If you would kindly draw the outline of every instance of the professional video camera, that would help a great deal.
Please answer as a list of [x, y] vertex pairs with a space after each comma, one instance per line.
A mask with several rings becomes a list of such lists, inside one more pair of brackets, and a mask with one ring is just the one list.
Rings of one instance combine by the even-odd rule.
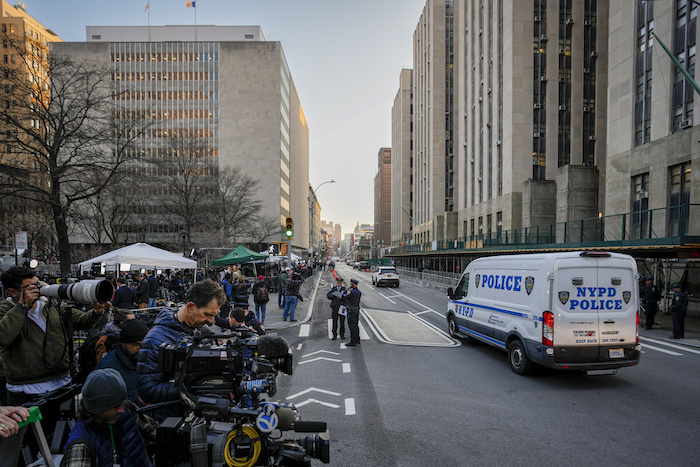
[[[189, 413], [184, 418], [174, 417], [166, 418], [158, 428], [156, 458], [159, 465], [176, 465], [187, 462], [194, 466], [248, 466], [261, 465], [308, 466], [313, 458], [329, 463], [329, 438], [325, 422], [301, 422], [295, 406], [259, 400], [262, 393], [272, 396], [276, 393], [276, 376], [279, 371], [292, 375], [292, 355], [286, 340], [276, 336], [257, 336], [243, 326], [224, 334], [203, 333], [182, 344], [164, 344], [159, 348], [158, 371], [173, 375], [178, 384], [184, 401], [192, 401]], [[300, 433], [322, 433], [300, 439], [283, 439], [283, 432], [289, 430]]]
[[40, 295], [51, 298], [55, 298], [63, 300], [73, 301], [85, 304], [98, 303], [104, 303], [110, 300], [114, 292], [112, 284], [106, 280], [85, 280], [68, 284], [64, 284], [46, 285], [40, 286]]

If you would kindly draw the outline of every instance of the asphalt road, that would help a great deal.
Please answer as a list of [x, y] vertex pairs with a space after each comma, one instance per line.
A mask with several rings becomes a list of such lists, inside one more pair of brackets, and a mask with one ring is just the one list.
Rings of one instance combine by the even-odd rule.
[[278, 331], [290, 342], [296, 360], [293, 376], [279, 374], [277, 399], [296, 403], [303, 420], [328, 422], [331, 440], [331, 464], [337, 466], [591, 465], [696, 466], [700, 457], [700, 445], [696, 435], [700, 418], [700, 350], [658, 341], [642, 340], [644, 352], [639, 366], [621, 369], [616, 376], [587, 376], [582, 373], [539, 369], [534, 375], [523, 377], [512, 372], [502, 351], [472, 340], [454, 341], [446, 337], [445, 295], [404, 281], [399, 288], [374, 288], [370, 274], [341, 265], [337, 269], [345, 279], [359, 278], [362, 295], [362, 346], [346, 348], [342, 340], [330, 341], [328, 323], [330, 311], [325, 295], [333, 283], [329, 272], [323, 273], [315, 303], [313, 317], [309, 322]]

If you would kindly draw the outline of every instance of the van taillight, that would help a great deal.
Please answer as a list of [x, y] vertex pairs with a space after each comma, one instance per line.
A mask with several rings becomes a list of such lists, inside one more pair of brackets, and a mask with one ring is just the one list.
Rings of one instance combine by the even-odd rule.
[[640, 315], [640, 311], [638, 308], [636, 315], [636, 325], [635, 329], [636, 341], [637, 345], [639, 342], [639, 335]]
[[543, 314], [542, 340], [542, 344], [548, 346], [552, 346], [554, 337], [554, 324], [553, 313], [550, 311], [545, 311]]

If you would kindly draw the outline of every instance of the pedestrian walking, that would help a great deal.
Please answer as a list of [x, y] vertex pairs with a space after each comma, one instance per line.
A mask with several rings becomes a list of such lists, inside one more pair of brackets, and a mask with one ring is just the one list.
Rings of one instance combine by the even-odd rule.
[[269, 290], [265, 282], [265, 277], [262, 275], [258, 275], [258, 281], [253, 286], [252, 290], [255, 306], [255, 316], [260, 322], [264, 324], [266, 315], [266, 305], [269, 300]]
[[681, 289], [681, 285], [678, 283], [672, 287], [675, 293], [670, 307], [670, 311], [672, 315], [673, 329], [673, 335], [669, 338], [676, 339], [684, 338], [684, 322], [687, 309], [688, 301], [686, 294]]
[[138, 308], [148, 308], [150, 287], [149, 283], [141, 272], [134, 273], [134, 278], [137, 282], [135, 289], [136, 297], [137, 295]]
[[341, 339], [345, 339], [345, 315], [339, 313], [341, 306], [346, 306], [346, 301], [343, 295], [346, 291], [346, 289], [343, 284], [343, 278], [338, 277], [335, 286], [328, 292], [327, 297], [331, 302], [330, 306], [332, 311], [332, 340], [336, 340], [338, 335], [338, 329], [340, 334]]
[[295, 312], [298, 302], [299, 291], [302, 284], [303, 280], [299, 273], [293, 273], [290, 279], [287, 280], [284, 295], [285, 295], [284, 302], [283, 321], [286, 321], [289, 316], [290, 322], [296, 322], [295, 316]]
[[652, 329], [654, 322], [654, 318], [660, 304], [661, 294], [657, 287], [653, 285], [653, 276], [647, 276], [645, 283], [641, 290], [642, 305], [644, 309], [645, 317], [645, 329], [647, 330]]
[[286, 288], [286, 284], [291, 274], [291, 270], [288, 266], [285, 270], [280, 272], [278, 279], [278, 308], [284, 308], [284, 297], [285, 297], [284, 293]]
[[347, 313], [348, 325], [350, 333], [350, 341], [346, 346], [356, 346], [361, 344], [359, 332], [359, 312], [360, 308], [361, 292], [357, 287], [360, 282], [356, 279], [351, 279], [350, 288], [343, 295], [347, 302]]

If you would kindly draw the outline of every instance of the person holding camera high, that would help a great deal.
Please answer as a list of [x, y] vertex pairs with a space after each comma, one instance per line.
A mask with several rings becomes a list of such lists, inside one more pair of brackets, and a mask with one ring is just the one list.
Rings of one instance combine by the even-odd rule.
[[[191, 338], [197, 331], [207, 324], [213, 324], [221, 306], [226, 302], [226, 296], [223, 289], [215, 282], [209, 279], [205, 279], [194, 284], [187, 293], [184, 304], [179, 309], [167, 308], [163, 309], [156, 319], [153, 326], [143, 340], [140, 347], [137, 366], [137, 377], [139, 394], [142, 400], [148, 404], [178, 400], [180, 396], [176, 383], [172, 381], [173, 375], [164, 373], [158, 371], [158, 353], [160, 344], [179, 344]], [[173, 410], [163, 410], [158, 415], [162, 417], [177, 413]]]
[[[3, 368], [7, 381], [8, 405], [19, 406], [46, 393], [63, 387], [71, 383], [70, 366], [72, 347], [72, 334], [66, 327], [65, 320], [57, 306], [51, 306], [47, 299], [40, 296], [40, 282], [31, 270], [23, 267], [13, 267], [4, 272], [0, 278], [8, 294], [8, 298], [0, 303], [0, 351], [2, 356]], [[73, 308], [67, 318], [72, 319], [73, 329], [89, 330], [98, 323], [105, 308], [104, 304], [93, 304], [93, 310], [85, 312]], [[43, 418], [42, 425], [46, 433], [52, 433], [60, 405], [56, 403], [41, 407]]]

